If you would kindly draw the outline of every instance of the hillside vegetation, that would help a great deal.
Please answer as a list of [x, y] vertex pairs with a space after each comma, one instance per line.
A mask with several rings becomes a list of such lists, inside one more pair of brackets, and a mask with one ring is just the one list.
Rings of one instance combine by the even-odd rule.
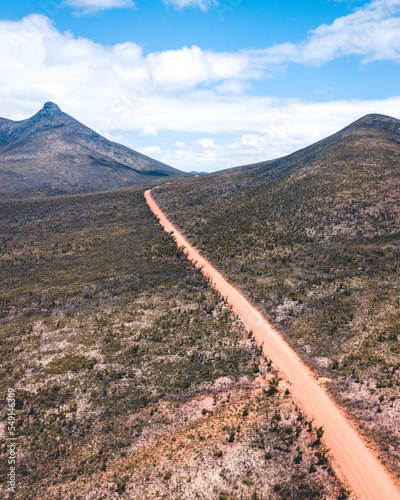
[[[323, 442], [323, 430], [314, 428], [292, 401], [289, 391], [277, 378], [272, 362], [262, 357], [259, 348], [229, 308], [159, 226], [144, 201], [142, 189], [129, 189], [109, 193], [33, 199], [0, 203], [0, 277], [2, 285], [0, 308], [0, 393], [6, 396], [8, 387], [16, 389], [17, 411], [17, 494], [11, 498], [24, 499], [203, 499], [346, 499], [350, 494], [336, 477]], [[0, 435], [0, 461], [7, 463], [5, 410], [2, 405]], [[2, 498], [7, 498], [6, 471], [1, 469]]]
[[369, 115], [329, 138], [285, 158], [175, 182], [153, 192], [155, 199], [193, 244], [255, 303], [319, 375], [333, 379], [328, 387], [336, 399], [345, 406], [380, 453], [382, 460], [395, 476], [400, 477], [400, 292], [399, 269], [400, 245], [400, 121], [380, 115]]

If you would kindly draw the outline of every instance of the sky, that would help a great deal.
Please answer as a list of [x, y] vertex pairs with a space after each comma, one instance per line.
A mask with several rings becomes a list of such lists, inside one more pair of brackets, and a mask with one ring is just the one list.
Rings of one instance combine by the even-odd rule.
[[64, 111], [108, 138], [185, 171], [213, 171], [283, 156], [315, 142], [335, 132], [368, 113], [380, 113], [400, 118], [400, 0], [302, 0], [142, 0], [0, 0], [0, 117], [22, 120], [36, 113], [46, 101], [55, 102]]

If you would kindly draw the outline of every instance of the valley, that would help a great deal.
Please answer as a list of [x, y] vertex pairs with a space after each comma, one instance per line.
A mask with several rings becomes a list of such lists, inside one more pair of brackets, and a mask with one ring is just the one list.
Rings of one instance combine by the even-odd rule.
[[239, 0], [4, 0], [0, 10], [0, 500], [400, 500], [400, 61], [400, 0], [245, 1]]

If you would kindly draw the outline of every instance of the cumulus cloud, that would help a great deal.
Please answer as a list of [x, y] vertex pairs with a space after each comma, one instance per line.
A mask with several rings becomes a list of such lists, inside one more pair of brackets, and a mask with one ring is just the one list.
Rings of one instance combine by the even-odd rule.
[[149, 146], [151, 147], [144, 148], [142, 149], [142, 153], [149, 156], [153, 156], [160, 152], [161, 151], [160, 147], [156, 146]]
[[[226, 129], [213, 127], [214, 135], [212, 140], [208, 137], [178, 142], [157, 152], [157, 159], [187, 171], [214, 171], [239, 165], [248, 164], [284, 156], [316, 142], [336, 132], [362, 116], [371, 113], [380, 113], [400, 118], [400, 96], [379, 100], [363, 100], [320, 102], [309, 102], [298, 99], [267, 99], [256, 98], [249, 100], [244, 98], [237, 102], [231, 114], [220, 106], [216, 110], [223, 120], [233, 120], [230, 129], [232, 139], [226, 140]], [[239, 128], [241, 118], [243, 128]], [[238, 120], [233, 119], [239, 113]], [[206, 108], [212, 103], [205, 103]], [[245, 127], [248, 132], [242, 132]]]
[[64, 5], [72, 7], [84, 13], [91, 13], [109, 9], [118, 8], [135, 8], [135, 3], [131, 0], [65, 0]]
[[297, 44], [283, 44], [261, 50], [241, 50], [233, 53], [208, 51], [196, 46], [145, 54], [140, 46], [132, 42], [105, 46], [84, 38], [77, 38], [69, 32], [60, 33], [46, 16], [31, 15], [19, 21], [0, 21], [0, 115], [13, 119], [24, 119], [40, 109], [45, 101], [54, 101], [66, 112], [101, 133], [121, 137], [130, 147], [150, 148], [158, 160], [191, 170], [209, 170], [281, 156], [322, 138], [367, 113], [376, 112], [400, 117], [400, 98], [371, 101], [308, 102], [298, 99], [280, 99], [269, 96], [251, 96], [251, 82], [263, 79], [287, 63], [319, 64], [344, 55], [356, 55], [366, 62], [378, 59], [398, 60], [400, 51], [400, 0], [378, 0], [310, 33], [306, 39]]
[[141, 133], [140, 135], [143, 136], [157, 136], [157, 131], [155, 127], [150, 125], [146, 125], [144, 129]]
[[202, 139], [197, 141], [197, 144], [203, 149], [215, 149], [216, 147], [216, 146], [213, 139], [208, 138], [204, 138]]
[[254, 52], [252, 56], [259, 57], [266, 64], [286, 64], [292, 62], [318, 65], [345, 56], [359, 56], [366, 62], [374, 60], [391, 60], [400, 61], [400, 0], [375, 0], [350, 14], [336, 19], [331, 25], [324, 24], [311, 31], [307, 39], [297, 44], [286, 43]]

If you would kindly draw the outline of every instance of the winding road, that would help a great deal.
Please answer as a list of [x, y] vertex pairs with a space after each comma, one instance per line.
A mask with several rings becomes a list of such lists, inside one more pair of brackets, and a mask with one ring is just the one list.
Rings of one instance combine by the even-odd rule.
[[342, 474], [347, 480], [357, 498], [365, 500], [400, 500], [400, 493], [385, 468], [367, 447], [349, 421], [314, 378], [310, 370], [255, 307], [234, 287], [228, 283], [220, 273], [188, 243], [181, 233], [172, 225], [151, 196], [151, 189], [145, 192], [145, 200], [167, 233], [172, 232], [178, 247], [183, 247], [189, 258], [209, 278], [213, 285], [242, 319], [246, 327], [251, 330], [259, 343], [263, 344], [264, 354], [274, 362], [290, 385], [292, 395], [299, 401], [307, 415], [315, 418], [315, 425], [325, 428], [324, 440]]

